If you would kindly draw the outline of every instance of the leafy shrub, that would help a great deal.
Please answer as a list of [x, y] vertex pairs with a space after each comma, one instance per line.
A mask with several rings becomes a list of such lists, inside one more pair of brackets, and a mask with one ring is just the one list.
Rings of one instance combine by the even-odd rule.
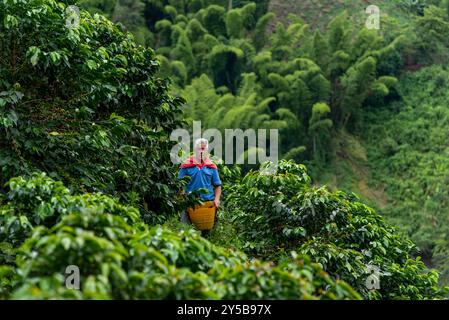
[[15, 285], [15, 281], [17, 276], [13, 267], [0, 265], [0, 299], [6, 299], [8, 298], [11, 291], [14, 287]]
[[26, 178], [22, 177], [13, 178], [6, 184], [10, 189], [7, 193], [0, 198], [5, 204], [0, 207], [0, 242], [5, 242], [17, 246], [21, 244], [30, 234], [35, 227], [40, 225], [50, 227], [59, 222], [63, 215], [71, 213], [85, 213], [91, 206], [103, 212], [121, 216], [128, 222], [132, 223], [137, 221], [140, 213], [134, 208], [121, 205], [114, 199], [101, 194], [86, 194], [79, 196], [72, 195], [70, 191], [60, 182], [50, 178], [44, 173], [33, 173], [30, 177]]
[[[439, 297], [442, 293], [438, 288], [438, 273], [434, 270], [428, 270], [419, 259], [411, 259], [418, 252], [411, 241], [403, 238], [378, 215], [372, 209], [357, 201], [354, 195], [349, 195], [342, 192], [331, 193], [325, 189], [311, 186], [304, 166], [283, 160], [279, 162], [276, 173], [272, 175], [263, 174], [258, 171], [252, 171], [243, 178], [241, 184], [235, 185], [227, 201], [235, 207], [235, 222], [240, 234], [246, 240], [245, 251], [267, 258], [278, 258], [291, 250], [310, 255], [313, 261], [319, 262], [331, 276], [346, 281], [367, 298], [404, 299], [418, 299]], [[365, 284], [367, 277], [367, 269], [370, 264], [380, 269], [380, 290], [372, 293]], [[401, 282], [396, 279], [402, 277], [408, 280]]]
[[[141, 243], [134, 239], [124, 247], [111, 238], [111, 234], [115, 235], [116, 230], [103, 233], [102, 238], [96, 231], [87, 229], [88, 226], [66, 226], [62, 224], [56, 226], [51, 232], [45, 232], [38, 228], [36, 232], [24, 246], [18, 263], [21, 276], [18, 287], [11, 297], [16, 298], [39, 298], [128, 299], [265, 299], [269, 298], [286, 299], [342, 299], [346, 298], [355, 299], [359, 297], [350, 286], [341, 281], [334, 282], [318, 265], [304, 259], [277, 266], [256, 260], [245, 263], [246, 257], [240, 253], [228, 253], [211, 245], [202, 243], [200, 236], [196, 232], [190, 235], [178, 234], [156, 227], [143, 234], [137, 234], [137, 238], [152, 235], [164, 241], [165, 248], [160, 249]], [[66, 267], [73, 264], [79, 266], [81, 274], [81, 291], [64, 288], [64, 272]], [[184, 249], [189, 249], [189, 245], [184, 246], [185, 239], [192, 243], [198, 251], [181, 258], [179, 262], [173, 257], [182, 255]], [[101, 219], [89, 216], [89, 219], [102, 220], [101, 225], [109, 230], [108, 221], [121, 219], [113, 216]], [[64, 217], [63, 222], [80, 221], [79, 214]], [[190, 269], [186, 267], [199, 262], [197, 268], [205, 271]], [[209, 260], [211, 256], [221, 256], [216, 260]], [[86, 260], [86, 255], [93, 258]]]
[[[191, 229], [177, 233], [161, 227], [148, 227], [139, 220], [134, 208], [121, 206], [106, 196], [98, 198], [85, 194], [81, 196], [63, 195], [67, 214], [61, 215], [58, 223], [53, 226], [40, 225], [33, 228], [30, 236], [17, 252], [16, 269], [1, 266], [0, 271], [5, 275], [0, 294], [18, 299], [241, 299], [265, 299], [269, 298], [286, 299], [356, 299], [360, 296], [345, 282], [332, 280], [318, 264], [313, 263], [305, 256], [296, 256], [277, 265], [255, 259], [249, 260], [243, 253], [218, 247], [201, 237], [198, 232]], [[66, 267], [76, 265], [80, 271], [80, 291], [66, 288]], [[40, 188], [35, 195], [36, 199], [47, 193], [46, 188]], [[36, 202], [34, 208], [30, 205], [29, 209], [33, 211], [42, 204]], [[22, 183], [26, 195], [27, 183]]]
[[138, 206], [148, 222], [162, 221], [169, 213], [176, 212], [178, 184], [169, 155], [172, 144], [169, 140], [169, 133], [180, 125], [177, 114], [183, 101], [168, 94], [169, 80], [156, 77], [159, 66], [153, 50], [143, 48], [135, 43], [131, 34], [126, 33], [101, 15], [92, 15], [82, 10], [78, 27], [67, 27], [66, 3], [53, 0], [7, 1], [0, 8], [0, 21], [9, 21], [0, 25], [0, 41], [1, 55], [14, 58], [2, 59], [0, 65], [0, 191], [10, 178], [38, 170], [43, 171], [77, 191], [99, 191], [116, 196], [127, 203]]

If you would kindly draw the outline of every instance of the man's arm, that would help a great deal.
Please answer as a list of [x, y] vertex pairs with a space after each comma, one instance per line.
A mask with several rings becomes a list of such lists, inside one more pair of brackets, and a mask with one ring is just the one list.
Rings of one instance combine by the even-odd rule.
[[220, 203], [221, 191], [222, 191], [221, 182], [217, 169], [214, 169], [212, 175], [212, 183], [214, 187], [215, 198], [214, 201], [215, 207], [218, 209]]
[[219, 186], [216, 186], [214, 190], [215, 196], [214, 203], [216, 208], [218, 209], [218, 208], [220, 204], [220, 200], [222, 188], [220, 184]]

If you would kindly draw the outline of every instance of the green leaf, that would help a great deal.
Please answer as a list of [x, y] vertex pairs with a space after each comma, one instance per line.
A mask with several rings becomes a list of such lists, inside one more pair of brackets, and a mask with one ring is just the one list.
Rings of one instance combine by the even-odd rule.
[[50, 57], [53, 63], [57, 65], [59, 64], [61, 59], [61, 55], [57, 52], [51, 52], [50, 55]]
[[37, 65], [41, 51], [39, 48], [33, 46], [29, 48], [28, 52], [31, 56], [30, 61], [33, 66]]
[[87, 65], [90, 70], [94, 70], [97, 69], [97, 63], [95, 61], [91, 60], [87, 60]]

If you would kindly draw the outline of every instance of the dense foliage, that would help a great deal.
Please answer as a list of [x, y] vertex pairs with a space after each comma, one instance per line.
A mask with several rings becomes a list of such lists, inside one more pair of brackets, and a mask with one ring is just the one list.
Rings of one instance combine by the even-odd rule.
[[[402, 12], [396, 16], [382, 16], [382, 30], [368, 30], [344, 11], [332, 17], [318, 29], [296, 15], [278, 16], [269, 10], [277, 1], [213, 0], [80, 0], [76, 4], [90, 11], [81, 10], [80, 21], [68, 8], [72, 0], [3, 0], [0, 6], [0, 298], [53, 299], [425, 299], [441, 299], [449, 288], [438, 287], [439, 272], [426, 268], [419, 255], [438, 265], [447, 280], [448, 239], [446, 137], [446, 104], [447, 72], [443, 67], [430, 67], [412, 76], [403, 74], [430, 64], [444, 64], [448, 59], [449, 6], [443, 1], [402, 1], [391, 6]], [[291, 161], [280, 160], [273, 175], [254, 170], [241, 177], [246, 167], [218, 165], [224, 183], [223, 202], [216, 227], [206, 240], [190, 226], [175, 224], [179, 213], [196, 199], [178, 193], [185, 182], [176, 180], [176, 167], [170, 162], [171, 130], [189, 126], [193, 120], [201, 120], [204, 129], [280, 129], [281, 155]], [[414, 239], [420, 249], [352, 194], [313, 185], [301, 160], [311, 168], [314, 178], [348, 156], [338, 149], [367, 127], [363, 142], [369, 143], [370, 168], [377, 171], [375, 181], [389, 186], [387, 191], [392, 200], [382, 211]], [[66, 287], [67, 266], [78, 266], [81, 276], [80, 291]], [[369, 287], [368, 281], [379, 283], [377, 288]]]
[[[315, 261], [319, 262], [331, 276], [345, 280], [367, 298], [408, 299], [432, 298], [438, 295], [438, 276], [436, 271], [429, 271], [419, 258], [414, 260], [416, 249], [411, 241], [401, 238], [393, 228], [389, 226], [370, 208], [356, 200], [354, 196], [339, 192], [332, 193], [323, 188], [311, 186], [304, 166], [283, 161], [279, 163], [277, 174], [267, 175], [254, 171], [247, 174], [240, 184], [236, 184], [232, 189], [228, 205], [235, 210], [235, 222], [239, 232], [246, 241], [243, 247], [258, 256], [274, 258], [294, 250], [300, 253], [309, 255]], [[367, 269], [370, 265], [379, 268], [380, 289], [375, 291], [368, 290], [366, 285]]]
[[[339, 280], [335, 281], [307, 257], [294, 256], [276, 265], [255, 259], [249, 260], [243, 253], [220, 248], [201, 237], [197, 231], [187, 230], [177, 233], [161, 227], [148, 227], [139, 217], [138, 211], [134, 208], [120, 205], [116, 200], [103, 195], [84, 194], [80, 196], [71, 196], [63, 186], [42, 174], [37, 174], [27, 179], [13, 179], [9, 184], [8, 202], [0, 208], [1, 215], [0, 226], [3, 244], [17, 244], [18, 236], [15, 219], [20, 220], [21, 234], [27, 233], [30, 237], [15, 251], [17, 267], [13, 270], [14, 262], [2, 260], [10, 265], [1, 267], [2, 277], [0, 296], [13, 298], [22, 299], [64, 298], [69, 299], [275, 299], [358, 299], [358, 295], [348, 284]], [[80, 271], [80, 291], [66, 287], [66, 267], [76, 265]], [[42, 208], [46, 208], [47, 214], [42, 217]], [[33, 215], [28, 218], [25, 214], [31, 211]]]
[[31, 172], [37, 169], [45, 171], [52, 177], [62, 181], [72, 189], [79, 191], [100, 191], [119, 197], [128, 203], [138, 206], [149, 221], [160, 219], [157, 215], [159, 211], [170, 212], [176, 204], [174, 200], [177, 190], [169, 154], [172, 145], [168, 139], [170, 131], [180, 125], [175, 116], [182, 99], [171, 97], [167, 91], [168, 81], [155, 76], [159, 65], [152, 50], [137, 46], [130, 34], [125, 33], [101, 15], [92, 15], [82, 10], [78, 27], [66, 27], [66, 21], [70, 21], [65, 4], [55, 1], [26, 0], [12, 1], [7, 0], [0, 7], [0, 108], [0, 190], [11, 177]]
[[[286, 157], [298, 160], [314, 160], [315, 165], [326, 160], [330, 132], [333, 127], [346, 127], [358, 119], [361, 107], [368, 100], [383, 100], [397, 80], [393, 75], [403, 63], [398, 52], [405, 43], [405, 37], [398, 32], [386, 35], [376, 30], [368, 30], [350, 22], [346, 14], [339, 15], [330, 22], [326, 33], [310, 30], [309, 25], [297, 17], [291, 16], [288, 21], [274, 22], [275, 14], [266, 11], [266, 2], [218, 1], [192, 1], [146, 0], [142, 2], [143, 16], [148, 27], [146, 44], [154, 48], [162, 65], [161, 72], [165, 75], [170, 75], [176, 87], [175, 91], [187, 100], [186, 113], [188, 120], [201, 120], [205, 128], [241, 128], [275, 128], [281, 131], [281, 151]], [[124, 17], [118, 21], [131, 25], [135, 20]], [[269, 32], [268, 27], [273, 24], [274, 28]], [[386, 69], [385, 61], [391, 62]]]
[[432, 258], [436, 267], [442, 271], [443, 279], [447, 282], [449, 278], [448, 250], [449, 246], [449, 193], [448, 189], [449, 179], [449, 149], [447, 143], [449, 114], [447, 103], [449, 97], [447, 92], [449, 73], [445, 68], [435, 66], [430, 68], [426, 68], [406, 77], [401, 83], [399, 90], [404, 97], [404, 101], [394, 103], [387, 109], [373, 111], [367, 115], [370, 125], [366, 127], [365, 137], [369, 146], [369, 151], [375, 182], [386, 187], [386, 192], [391, 199], [390, 204], [381, 210], [388, 218], [403, 230], [407, 232], [421, 249], [427, 258]]

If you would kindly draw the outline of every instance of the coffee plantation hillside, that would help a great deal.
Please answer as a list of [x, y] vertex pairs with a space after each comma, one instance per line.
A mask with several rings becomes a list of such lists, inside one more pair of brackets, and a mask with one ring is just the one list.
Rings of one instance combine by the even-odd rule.
[[[224, 219], [217, 225], [235, 231], [236, 248], [232, 249], [215, 233], [208, 241], [188, 226], [176, 227], [160, 224], [179, 215], [195, 199], [178, 194], [184, 183], [176, 178], [177, 167], [170, 162], [170, 133], [183, 125], [180, 107], [184, 100], [170, 94], [164, 59], [159, 63], [153, 50], [137, 45], [132, 35], [102, 16], [81, 11], [79, 26], [67, 10], [70, 1], [38, 0], [3, 0], [0, 10], [0, 297], [12, 299], [359, 299], [442, 299], [446, 289], [438, 287], [438, 273], [425, 267], [410, 240], [402, 237], [371, 209], [350, 195], [312, 186], [304, 167], [292, 161], [279, 161], [275, 174], [265, 175], [253, 170], [242, 177], [240, 167], [220, 168], [224, 184]], [[371, 33], [361, 32], [358, 39], [365, 44], [377, 38], [374, 48], [355, 52], [350, 64], [330, 64], [327, 73], [338, 67], [338, 76], [347, 86], [336, 108], [352, 105], [361, 108], [361, 99], [372, 93], [361, 76], [364, 70], [377, 70], [376, 56], [396, 52], [401, 38], [381, 39]], [[284, 77], [301, 86], [302, 76], [314, 80], [317, 98], [327, 87], [323, 69], [310, 59], [297, 58], [295, 65], [301, 69], [292, 79], [288, 71], [272, 74], [288, 57], [304, 27], [299, 21], [286, 31], [281, 25], [271, 53], [275, 56], [265, 74], [272, 84], [285, 84]], [[255, 86], [254, 75], [244, 75], [247, 90], [238, 90], [246, 103], [276, 114], [265, 119], [268, 127], [282, 126], [282, 117], [292, 119], [286, 110], [271, 110], [269, 96], [258, 102], [256, 93], [248, 89]], [[214, 19], [223, 10], [213, 7], [201, 13], [219, 40], [223, 34], [222, 21]], [[329, 124], [327, 103], [321, 101], [309, 110], [315, 110], [311, 127]], [[369, 84], [386, 94], [396, 79], [376, 71]], [[80, 269], [80, 290], [69, 289], [66, 284], [67, 268], [74, 266]], [[241, 11], [231, 13], [234, 17], [261, 16], [251, 3], [242, 3]], [[219, 45], [212, 57], [218, 64], [220, 56], [240, 52], [228, 47], [222, 52]], [[345, 19], [341, 16], [332, 23], [336, 34], [344, 29]], [[173, 32], [175, 38], [179, 36], [181, 53], [186, 35]], [[257, 20], [242, 19], [249, 31]], [[170, 8], [163, 8], [177, 20], [184, 21]], [[311, 131], [316, 140], [328, 131]], [[213, 78], [213, 89], [223, 78]], [[316, 44], [323, 44], [322, 38], [315, 34]], [[340, 52], [335, 58], [344, 60], [348, 57]], [[338, 47], [347, 43], [343, 40], [332, 44]], [[229, 91], [236, 79], [229, 77]], [[349, 97], [360, 96], [354, 105]]]
[[[218, 247], [203, 238], [195, 230], [185, 230], [177, 233], [161, 227], [149, 227], [143, 221], [135, 208], [120, 205], [115, 199], [99, 194], [72, 195], [67, 188], [42, 173], [36, 173], [28, 178], [14, 178], [8, 184], [9, 192], [1, 198], [0, 215], [1, 248], [0, 272], [2, 276], [0, 294], [1, 298], [28, 299], [278, 299], [357, 299], [361, 297], [343, 280], [334, 280], [316, 263], [312, 263], [307, 256], [300, 257], [296, 255], [277, 264], [250, 259], [239, 251], [232, 251]], [[66, 267], [76, 265], [80, 271], [80, 290], [74, 290], [66, 287]]]
[[[179, 125], [177, 107], [182, 101], [167, 94], [168, 81], [155, 77], [158, 66], [152, 51], [136, 45], [133, 38], [101, 16], [82, 12], [79, 28], [67, 27], [67, 4], [63, 2], [37, 1], [4, 1], [0, 7], [2, 55], [1, 66], [1, 138], [0, 142], [1, 176], [1, 295], [6, 298], [258, 298], [360, 298], [349, 286], [341, 281], [335, 281], [307, 257], [292, 259], [276, 266], [271, 263], [247, 259], [242, 253], [234, 253], [215, 247], [195, 233], [174, 234], [168, 230], [146, 226], [174, 213], [182, 201], [177, 201], [177, 193], [182, 184], [175, 177], [173, 164], [168, 164], [170, 147], [168, 136], [171, 130]], [[84, 273], [81, 291], [66, 290], [63, 280], [65, 269], [76, 264]], [[127, 204], [122, 205], [105, 194], [118, 197]], [[132, 203], [139, 206], [140, 211], [128, 206]], [[46, 173], [33, 173], [38, 168]], [[10, 178], [21, 174], [27, 177]], [[83, 191], [103, 192], [90, 194]], [[242, 287], [243, 280], [249, 284]], [[62, 180], [65, 184], [49, 177]]]
[[[359, 0], [348, 1], [272, 0], [243, 1], [237, 0], [83, 0], [78, 3], [92, 12], [99, 12], [122, 24], [141, 43], [154, 49], [161, 64], [160, 74], [171, 77], [173, 93], [186, 99], [184, 118], [189, 122], [200, 119], [204, 129], [216, 128], [222, 131], [228, 128], [277, 128], [280, 134], [280, 156], [306, 164], [315, 183], [359, 193], [363, 202], [380, 209], [388, 221], [402, 227], [418, 245], [428, 266], [436, 267], [444, 273], [443, 281], [447, 281], [447, 224], [444, 191], [422, 192], [423, 188], [444, 190], [445, 180], [444, 165], [434, 166], [432, 155], [425, 147], [420, 153], [429, 160], [411, 168], [419, 174], [404, 175], [403, 166], [394, 166], [399, 170], [379, 168], [378, 163], [390, 165], [389, 155], [384, 152], [397, 136], [405, 136], [411, 127], [416, 131], [421, 120], [413, 115], [396, 127], [397, 105], [408, 105], [409, 95], [422, 90], [428, 93], [419, 98], [432, 102], [431, 108], [440, 104], [447, 104], [445, 98], [436, 100], [416, 77], [408, 81], [408, 76], [421, 68], [448, 64], [449, 2], [445, 0], [408, 0], [367, 2]], [[445, 127], [437, 126], [426, 141], [430, 149], [445, 150]], [[380, 8], [380, 30], [366, 29], [367, 8], [372, 3]], [[389, 132], [384, 146], [383, 131], [391, 131], [385, 119], [391, 119], [395, 126], [394, 139]], [[414, 152], [402, 153], [404, 162], [417, 163]], [[430, 69], [429, 76], [441, 79], [437, 69]], [[404, 181], [402, 190], [396, 193], [393, 186]], [[415, 90], [402, 90], [403, 82]], [[447, 90], [446, 82], [438, 80], [443, 90]]]
[[[438, 276], [436, 271], [427, 270], [421, 262], [410, 257], [412, 245], [409, 241], [401, 240], [371, 209], [343, 197], [327, 200], [308, 191], [308, 178], [302, 166], [289, 162], [280, 162], [278, 175], [263, 178], [258, 183], [253, 180], [258, 173], [251, 172], [238, 184], [232, 183], [247, 197], [256, 194], [262, 197], [266, 189], [262, 186], [270, 186], [271, 194], [265, 197], [274, 209], [260, 200], [261, 215], [255, 217], [250, 207], [243, 205], [236, 206], [232, 196], [227, 200], [240, 225], [244, 226], [243, 239], [256, 242], [255, 246], [245, 244], [244, 249], [253, 255], [273, 258], [272, 262], [264, 262], [247, 256], [239, 251], [220, 248], [200, 236], [198, 232], [186, 227], [176, 233], [164, 227], [148, 227], [135, 208], [119, 204], [117, 200], [101, 194], [74, 195], [66, 188], [43, 173], [35, 173], [29, 177], [12, 178], [7, 184], [8, 192], [1, 198], [0, 221], [2, 286], [0, 292], [4, 298], [49, 299], [57, 298], [78, 299], [264, 299], [359, 299], [358, 289], [364, 298], [417, 299], [443, 297], [437, 286]], [[283, 222], [276, 221], [283, 210], [277, 206], [283, 192], [287, 197], [296, 194], [297, 208], [304, 208], [305, 212], [298, 212], [296, 226], [293, 212], [287, 213]], [[379, 279], [382, 290], [366, 290], [366, 279], [370, 274], [365, 264], [375, 264], [382, 270]], [[81, 290], [72, 290], [66, 286], [66, 267], [78, 266], [81, 276]], [[306, 211], [316, 205], [317, 221], [313, 224]], [[276, 257], [266, 253], [275, 243], [281, 250]], [[300, 200], [301, 195], [310, 199], [310, 207]], [[335, 225], [326, 219], [328, 215], [334, 216]], [[331, 236], [333, 232], [341, 234], [340, 239]], [[353, 283], [356, 290], [346, 283], [345, 278]], [[250, 224], [247, 220], [255, 218], [257, 224]], [[367, 252], [368, 243], [375, 248]], [[351, 230], [355, 235], [344, 234]], [[289, 194], [287, 184], [291, 186]]]

